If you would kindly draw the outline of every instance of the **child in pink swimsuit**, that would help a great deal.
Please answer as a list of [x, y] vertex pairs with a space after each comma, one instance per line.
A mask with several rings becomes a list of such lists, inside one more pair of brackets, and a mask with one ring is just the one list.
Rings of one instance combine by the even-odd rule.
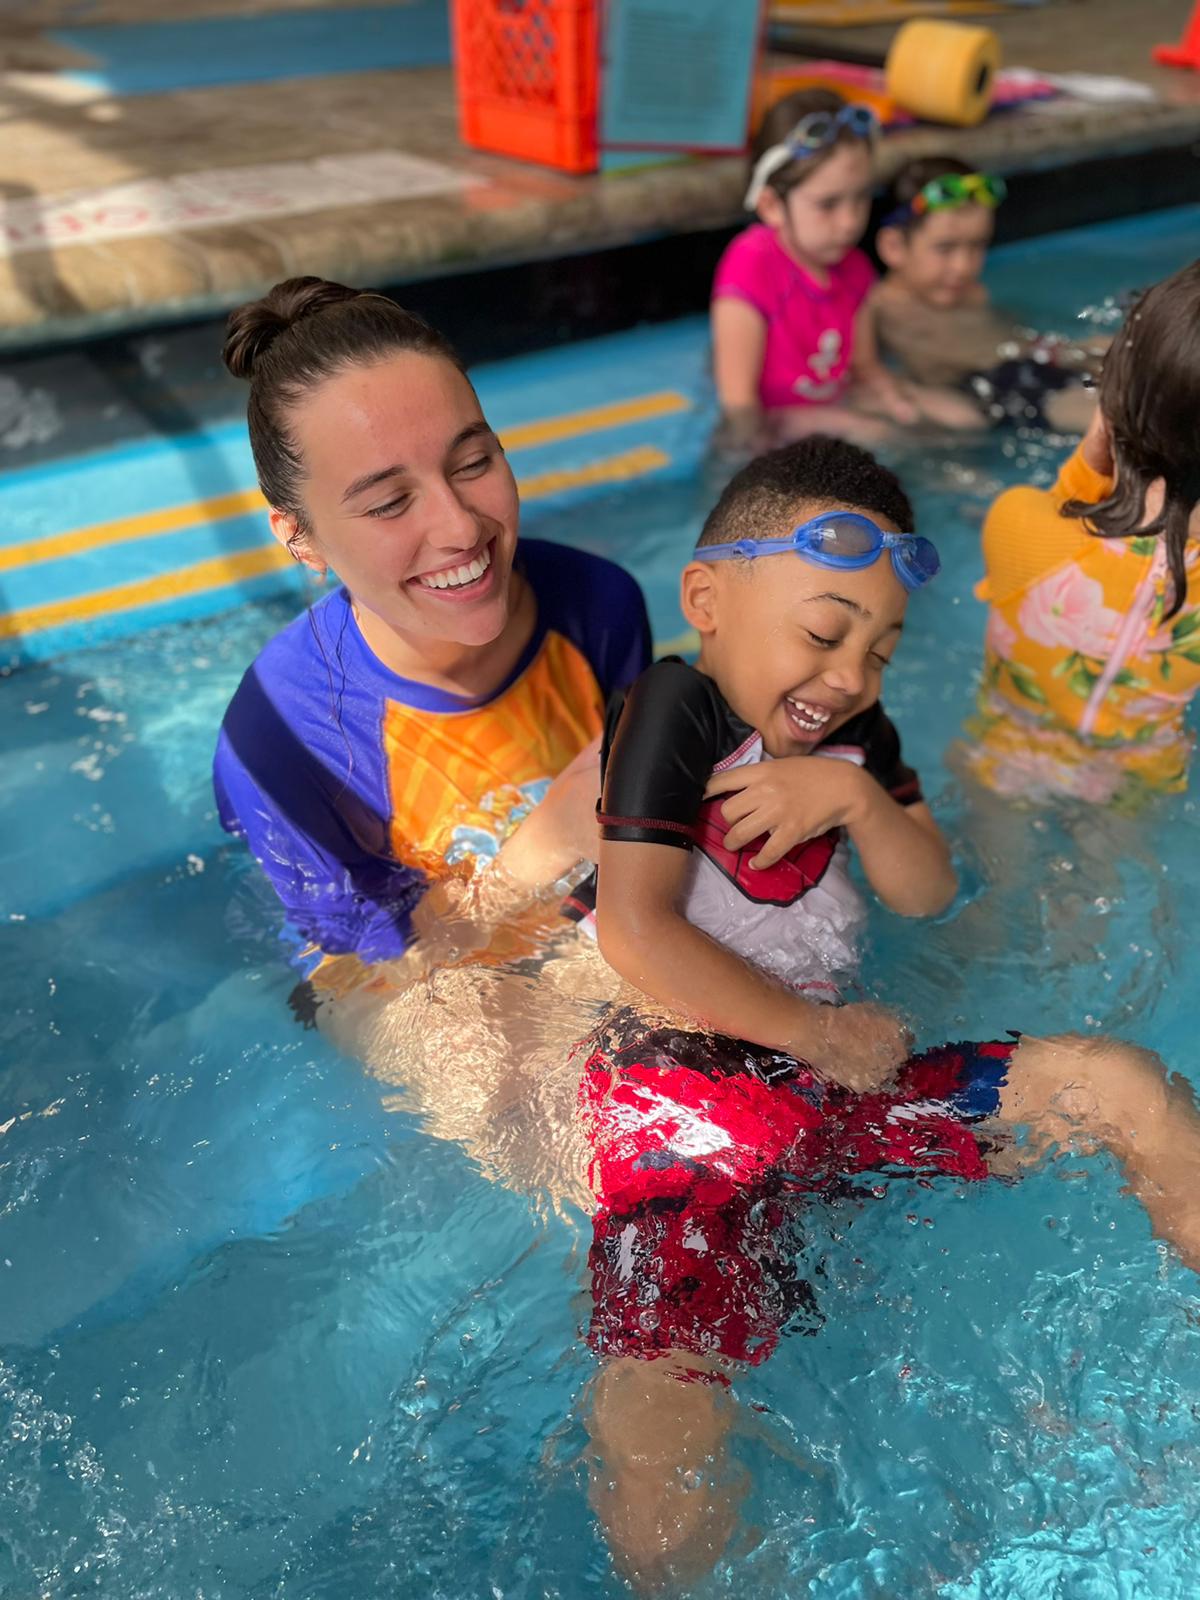
[[731, 242], [717, 267], [711, 307], [715, 380], [722, 411], [724, 441], [734, 449], [762, 447], [776, 440], [818, 430], [871, 441], [881, 433], [880, 413], [904, 424], [918, 420], [918, 413], [887, 371], [877, 366], [852, 391], [855, 322], [876, 276], [858, 244], [867, 226], [873, 181], [872, 146], [878, 123], [868, 107], [847, 103], [833, 91], [811, 90], [790, 94], [769, 111], [756, 137], [747, 205], [760, 219]]

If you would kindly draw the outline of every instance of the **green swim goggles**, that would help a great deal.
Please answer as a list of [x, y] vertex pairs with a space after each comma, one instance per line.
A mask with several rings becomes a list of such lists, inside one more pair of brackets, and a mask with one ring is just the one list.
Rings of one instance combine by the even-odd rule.
[[1008, 192], [1003, 179], [997, 176], [977, 172], [965, 174], [948, 174], [929, 181], [910, 202], [897, 208], [884, 219], [881, 226], [901, 226], [907, 222], [938, 210], [953, 209], [969, 204], [979, 204], [993, 210], [1002, 203]]
[[716, 561], [739, 558], [751, 560], [759, 557], [790, 552], [815, 565], [835, 570], [852, 571], [870, 567], [887, 549], [897, 578], [910, 593], [932, 579], [940, 569], [940, 560], [934, 544], [923, 536], [886, 532], [866, 515], [849, 511], [835, 511], [813, 518], [797, 527], [788, 538], [759, 540], [741, 539], [727, 543], [696, 547], [693, 560]]

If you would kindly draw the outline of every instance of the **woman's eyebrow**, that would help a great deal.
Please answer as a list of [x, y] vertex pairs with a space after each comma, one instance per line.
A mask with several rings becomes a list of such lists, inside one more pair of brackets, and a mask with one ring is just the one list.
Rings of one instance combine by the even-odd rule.
[[[404, 474], [408, 470], [402, 463], [394, 463], [388, 466], [363, 475], [353, 481], [343, 493], [342, 504], [387, 479]], [[485, 420], [480, 420], [465, 427], [451, 442], [447, 454], [451, 454], [463, 444], [473, 438], [491, 434], [492, 430]]]

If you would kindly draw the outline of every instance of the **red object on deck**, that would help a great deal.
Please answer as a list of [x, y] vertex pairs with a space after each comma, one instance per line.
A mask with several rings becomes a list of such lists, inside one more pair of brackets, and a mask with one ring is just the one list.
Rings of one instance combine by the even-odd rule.
[[1182, 39], [1178, 45], [1164, 45], [1155, 47], [1151, 53], [1157, 63], [1200, 71], [1200, 0], [1197, 0]]
[[462, 139], [474, 148], [531, 161], [573, 173], [593, 172], [598, 164], [599, 40], [600, 0], [452, 0], [452, 34]]

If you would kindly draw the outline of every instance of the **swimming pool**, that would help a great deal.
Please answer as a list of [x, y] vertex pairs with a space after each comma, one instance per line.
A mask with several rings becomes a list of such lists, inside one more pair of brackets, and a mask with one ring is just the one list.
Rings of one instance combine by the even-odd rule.
[[[257, 1600], [376, 1595], [537, 1597], [621, 1594], [587, 1510], [579, 1400], [592, 1364], [579, 1339], [587, 1229], [487, 1184], [456, 1148], [435, 1142], [376, 1084], [290, 1020], [275, 906], [244, 851], [218, 832], [207, 782], [214, 732], [233, 685], [256, 649], [296, 608], [287, 598], [32, 666], [2, 679], [0, 975], [0, 1594]], [[739, 1453], [753, 1476], [741, 1544], [700, 1592], [748, 1597], [1157, 1600], [1196, 1593], [1200, 1306], [1196, 1281], [1158, 1247], [1105, 1159], [1053, 1163], [1015, 1187], [888, 1182], [874, 1203], [814, 1210], [805, 1253], [826, 1324], [745, 1379]], [[1172, 799], [1138, 822], [1064, 810], [1034, 816], [968, 804], [943, 761], [970, 702], [982, 616], [972, 599], [980, 511], [1003, 481], [1051, 475], [1058, 452], [1041, 441], [995, 440], [899, 458], [948, 571], [917, 597], [886, 700], [964, 861], [967, 888], [954, 916], [918, 928], [879, 914], [865, 970], [917, 1019], [922, 1040], [995, 1034], [1010, 1026], [1103, 1028], [1139, 1037], [1200, 1082], [1192, 1007], [1200, 960], [1186, 936], [1200, 834], [1193, 800]], [[992, 286], [1034, 319], [1055, 322], [1176, 266], [1200, 245], [1195, 210], [998, 252]], [[644, 578], [661, 640], [679, 633], [673, 578], [712, 488], [682, 477], [527, 516], [527, 529], [618, 555]]]

